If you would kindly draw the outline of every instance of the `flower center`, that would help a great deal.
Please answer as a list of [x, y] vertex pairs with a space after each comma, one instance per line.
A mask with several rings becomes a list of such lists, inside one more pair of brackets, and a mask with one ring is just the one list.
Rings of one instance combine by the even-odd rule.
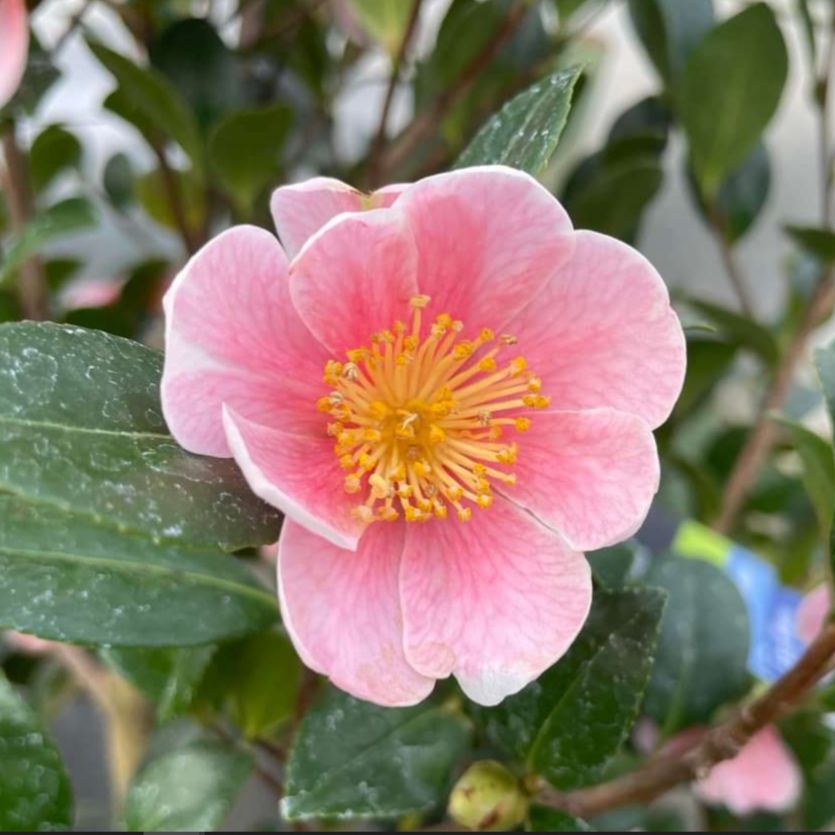
[[334, 451], [346, 472], [344, 490], [359, 497], [354, 513], [364, 521], [405, 519], [412, 522], [447, 517], [451, 506], [463, 522], [472, 518], [472, 507], [489, 508], [493, 501], [492, 484], [515, 484], [515, 475], [508, 470], [517, 457], [517, 443], [503, 438], [507, 430], [523, 433], [531, 426], [528, 410], [547, 407], [550, 399], [540, 394], [541, 380], [528, 370], [523, 356], [500, 364], [499, 354], [517, 341], [509, 335], [496, 336], [489, 328], [482, 329], [476, 339], [460, 339], [463, 323], [442, 312], [425, 331], [421, 315], [430, 298], [420, 295], [410, 299], [411, 325], [399, 321], [389, 330], [370, 336], [370, 346], [346, 351], [347, 362], [331, 360], [325, 365], [324, 380], [333, 390], [318, 401], [318, 408], [333, 417], [326, 430], [335, 440]]

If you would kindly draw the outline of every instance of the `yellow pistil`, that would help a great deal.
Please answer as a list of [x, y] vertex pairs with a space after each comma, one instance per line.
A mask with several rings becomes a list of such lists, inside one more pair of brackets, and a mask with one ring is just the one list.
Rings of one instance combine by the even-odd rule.
[[530, 411], [547, 408], [551, 400], [541, 393], [541, 380], [529, 370], [524, 356], [499, 359], [502, 350], [517, 343], [515, 337], [482, 327], [472, 339], [461, 338], [464, 324], [445, 312], [426, 322], [423, 317], [431, 298], [421, 295], [410, 299], [411, 322], [396, 321], [390, 329], [370, 335], [369, 344], [346, 352], [344, 361], [328, 360], [322, 378], [329, 390], [315, 403], [318, 409], [329, 416], [324, 429], [334, 440], [334, 452], [344, 473], [344, 490], [357, 497], [356, 517], [363, 521], [394, 521], [400, 518], [416, 522], [449, 518], [452, 512], [460, 521], [470, 521], [474, 508], [488, 509], [494, 502], [493, 488], [516, 484], [516, 475], [507, 469], [517, 461], [518, 445], [503, 439], [503, 429], [523, 433], [531, 427]]

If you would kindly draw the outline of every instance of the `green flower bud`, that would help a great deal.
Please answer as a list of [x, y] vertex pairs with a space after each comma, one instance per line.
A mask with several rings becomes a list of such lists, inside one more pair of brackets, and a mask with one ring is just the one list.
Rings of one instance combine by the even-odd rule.
[[449, 814], [456, 823], [474, 830], [485, 831], [506, 831], [519, 825], [526, 817], [529, 800], [528, 796], [514, 775], [500, 763], [491, 759], [474, 763], [461, 777], [451, 792], [448, 807]]

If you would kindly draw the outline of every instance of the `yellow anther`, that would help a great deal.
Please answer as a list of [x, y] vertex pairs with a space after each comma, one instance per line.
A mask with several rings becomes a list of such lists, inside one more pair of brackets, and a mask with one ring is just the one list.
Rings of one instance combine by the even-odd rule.
[[364, 348], [360, 348], [358, 349], [352, 349], [346, 352], [348, 359], [352, 362], [357, 363], [361, 363], [367, 359], [370, 353]]
[[476, 482], [476, 491], [479, 493], [489, 493], [491, 489], [491, 485], [487, 480], [483, 478], [479, 478]]
[[541, 379], [536, 376], [531, 376], [529, 379], [527, 384], [528, 390], [534, 393], [538, 393], [541, 391], [542, 383]]
[[500, 450], [496, 454], [496, 459], [499, 463], [506, 464], [512, 464], [516, 462], [518, 453], [518, 445], [514, 443]]
[[340, 467], [344, 469], [351, 469], [354, 465], [354, 459], [352, 455], [348, 454], [342, 454], [339, 458]]
[[472, 518], [472, 509], [469, 507], [458, 507], [457, 510], [457, 515], [459, 520], [463, 522], [469, 522]]
[[396, 521], [400, 515], [396, 509], [390, 506], [386, 506], [380, 510], [379, 517], [382, 521], [386, 521], [391, 522]]
[[480, 333], [479, 339], [483, 343], [492, 341], [495, 337], [495, 334], [493, 330], [489, 328], [483, 328]]
[[545, 396], [530, 394], [532, 395], [527, 395], [522, 398], [524, 405], [536, 409], [541, 409], [546, 408], [550, 403], [550, 398]]
[[419, 478], [422, 478], [426, 476], [431, 472], [431, 468], [425, 460], [420, 459], [413, 462], [412, 469]]
[[396, 491], [399, 498], [403, 499], [407, 499], [411, 497], [413, 493], [413, 490], [411, 486], [407, 484], [402, 484], [398, 486], [397, 491]]
[[424, 294], [420, 294], [412, 297], [409, 301], [410, 306], [414, 309], [422, 309], [426, 307], [431, 300], [430, 296]]
[[469, 358], [474, 353], [476, 345], [467, 339], [456, 344], [453, 349], [453, 356], [458, 360]]
[[527, 368], [527, 362], [524, 357], [519, 356], [513, 359], [509, 365], [509, 369], [513, 377], [520, 376]]
[[410, 504], [404, 505], [404, 512], [406, 520], [410, 522], [421, 521], [424, 515], [422, 511]]
[[446, 519], [448, 516], [448, 507], [440, 502], [436, 501], [433, 506], [433, 511], [436, 518], [441, 519]]
[[436, 445], [442, 442], [446, 438], [446, 434], [443, 429], [436, 424], [432, 424], [429, 431], [429, 443], [432, 445]]
[[489, 440], [494, 441], [501, 439], [503, 432], [502, 428], [498, 425], [494, 425], [489, 428], [488, 436]]
[[394, 333], [398, 335], [402, 335], [406, 329], [406, 325], [402, 321], [398, 320], [394, 323], [393, 329]]
[[338, 421], [328, 423], [326, 431], [329, 436], [336, 437], [344, 430], [344, 425]]
[[403, 343], [404, 347], [407, 351], [411, 352], [415, 351], [419, 344], [418, 338], [412, 335], [411, 335], [404, 338]]
[[320, 412], [329, 413], [332, 407], [330, 399], [326, 396], [322, 396], [317, 401], [317, 407]]
[[390, 408], [383, 401], [375, 400], [370, 403], [368, 409], [371, 416], [378, 420], [382, 420], [388, 416], [391, 412]]
[[353, 508], [352, 513], [354, 516], [363, 522], [369, 523], [374, 520], [374, 513], [372, 509], [366, 505], [360, 505]]
[[386, 498], [392, 493], [392, 484], [376, 472], [367, 478], [371, 489], [371, 494], [376, 498]]
[[440, 313], [436, 318], [436, 324], [445, 331], [451, 329], [453, 325], [453, 320], [449, 313]]
[[475, 499], [476, 503], [483, 509], [489, 508], [493, 502], [493, 496], [489, 494], [478, 494]]
[[480, 463], [475, 463], [472, 467], [472, 472], [478, 477], [483, 477], [486, 473], [486, 466]]
[[329, 385], [334, 386], [338, 384], [339, 378], [343, 371], [343, 365], [337, 361], [329, 360], [326, 364], [323, 376], [323, 381]]
[[514, 426], [517, 431], [521, 433], [525, 432], [529, 430], [531, 426], [531, 420], [525, 417], [519, 417], [514, 420]]
[[497, 367], [497, 363], [494, 357], [485, 357], [479, 361], [478, 366], [479, 370], [486, 372], [492, 372], [496, 371]]
[[447, 493], [450, 500], [454, 502], [460, 500], [463, 496], [463, 488], [459, 485], [453, 485], [448, 489]]
[[345, 477], [344, 482], [344, 490], [350, 494], [352, 494], [359, 492], [361, 485], [361, 480], [356, 474], [352, 474]]
[[367, 442], [375, 443], [380, 441], [382, 439], [382, 435], [380, 431], [376, 429], [370, 428], [365, 428], [362, 432], [362, 439]]

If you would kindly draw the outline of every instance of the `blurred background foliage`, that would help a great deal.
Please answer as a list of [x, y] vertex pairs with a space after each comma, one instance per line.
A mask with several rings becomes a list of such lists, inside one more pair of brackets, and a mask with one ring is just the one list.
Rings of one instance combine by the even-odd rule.
[[[689, 369], [682, 399], [659, 435], [663, 466], [659, 526], [686, 516], [706, 523], [770, 558], [784, 582], [805, 590], [825, 575], [835, 494], [835, 474], [825, 393], [835, 403], [831, 352], [819, 356], [820, 383], [804, 361], [831, 313], [835, 244], [832, 222], [831, 71], [835, 12], [829, 0], [713, 3], [707, 0], [336, 0], [46, 0], [28, 3], [35, 34], [22, 87], [0, 114], [4, 163], [0, 208], [0, 323], [31, 319], [75, 324], [162, 348], [161, 296], [185, 259], [221, 229], [241, 221], [270, 227], [269, 196], [274, 186], [321, 173], [369, 190], [464, 164], [501, 161], [531, 170], [563, 201], [577, 227], [595, 229], [643, 247], [642, 224], [673, 177], [690, 193], [690, 222], [707, 235], [704, 279], [675, 284], [674, 300], [687, 326]], [[132, 830], [278, 829], [303, 819], [374, 819], [370, 827], [416, 829], [442, 821], [451, 785], [472, 761], [497, 757], [518, 777], [535, 772], [561, 790], [587, 785], [631, 769], [647, 753], [628, 739], [638, 711], [654, 719], [663, 736], [714, 719], [750, 691], [747, 614], [736, 590], [716, 567], [656, 559], [635, 543], [592, 556], [599, 590], [583, 639], [540, 682], [495, 710], [474, 710], [449, 683], [421, 706], [392, 712], [350, 700], [302, 670], [268, 603], [272, 555], [254, 547], [275, 539], [280, 520], [255, 503], [222, 463], [207, 465], [193, 505], [168, 507], [170, 518], [190, 518], [189, 543], [234, 550], [261, 580], [256, 592], [230, 567], [228, 581], [247, 602], [230, 621], [214, 617], [216, 601], [197, 582], [136, 600], [122, 583], [54, 569], [51, 585], [4, 555], [0, 602], [20, 630], [67, 643], [39, 643], [10, 632], [1, 651], [7, 681], [0, 682], [0, 821], [6, 829], [125, 826]], [[590, 822], [599, 829], [821, 828], [835, 819], [833, 692], [821, 688], [783, 727], [807, 780], [801, 802], [790, 814], [740, 818], [699, 804], [683, 789], [648, 807], [623, 809]], [[86, 408], [114, 421], [113, 404], [133, 397], [137, 419], [158, 427], [158, 357], [138, 345], [125, 350], [97, 335], [67, 372]], [[779, 176], [768, 133], [790, 78], [801, 74], [801, 95], [820, 128], [803, 136], [803, 166], [816, 171], [799, 220], [768, 204]], [[595, 27], [617, 13], [620, 37], [641, 45], [653, 87], [621, 109], [592, 143], [588, 126], [619, 86], [617, 77], [601, 84], [608, 46]], [[72, 539], [78, 519], [56, 519], [13, 498], [39, 448], [2, 448], [4, 519]], [[781, 241], [778, 290], [747, 269], [740, 253], [770, 210], [767, 237]], [[84, 91], [61, 85], [65, 54], [89, 68], [101, 94], [92, 117], [49, 119], [57, 97], [65, 115]], [[166, 537], [166, 512], [152, 519], [126, 504], [118, 522], [142, 527], [160, 565], [183, 557]], [[4, 330], [3, 355], [24, 361], [33, 339], [56, 359], [66, 351], [44, 331]], [[171, 649], [128, 616], [114, 615], [116, 604], [160, 607], [159, 635], [176, 634], [182, 646]], [[106, 505], [112, 485], [79, 497], [74, 470], [56, 473], [53, 500]], [[138, 468], [145, 488], [172, 502], [185, 459], [166, 451], [169, 482]], [[119, 353], [114, 375], [85, 388], [84, 363]], [[544, 830], [586, 825], [534, 809], [526, 825]], [[219, 520], [212, 479], [230, 485], [235, 509]], [[620, 703], [596, 725], [585, 711], [615, 689]], [[22, 402], [0, 381], [7, 408], [31, 408]], [[666, 589], [676, 616], [662, 615], [663, 596], [648, 587]], [[79, 616], [88, 586], [101, 596]], [[74, 414], [60, 391], [52, 407]], [[62, 753], [43, 734], [51, 726]]]

